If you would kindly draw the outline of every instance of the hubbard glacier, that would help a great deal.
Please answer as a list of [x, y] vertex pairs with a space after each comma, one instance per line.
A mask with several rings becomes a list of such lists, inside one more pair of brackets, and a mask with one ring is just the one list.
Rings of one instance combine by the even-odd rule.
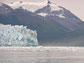
[[21, 25], [20, 26], [18, 25], [13, 26], [9, 25], [0, 25], [0, 46], [37, 46], [38, 44], [37, 35], [36, 31], [34, 31], [26, 28], [28, 27]]
[[9, 3], [4, 3], [5, 1], [5, 0], [3, 0], [4, 2], [0, 2], [0, 63], [84, 63], [84, 47], [78, 47], [80, 46], [84, 46], [84, 23], [80, 18], [75, 15], [69, 10], [63, 7], [56, 4], [50, 0], [43, 0], [40, 2], [34, 2], [36, 0], [33, 0], [33, 2], [28, 2], [27, 0], [6, 0], [7, 1], [9, 1]]

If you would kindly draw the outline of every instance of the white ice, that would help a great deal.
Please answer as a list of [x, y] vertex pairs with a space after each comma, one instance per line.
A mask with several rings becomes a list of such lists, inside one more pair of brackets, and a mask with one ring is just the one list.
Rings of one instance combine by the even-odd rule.
[[0, 46], [34, 46], [38, 45], [37, 36], [37, 35], [36, 31], [34, 31], [29, 29], [28, 30], [26, 26], [22, 26], [14, 25], [16, 26], [6, 25], [0, 25]]

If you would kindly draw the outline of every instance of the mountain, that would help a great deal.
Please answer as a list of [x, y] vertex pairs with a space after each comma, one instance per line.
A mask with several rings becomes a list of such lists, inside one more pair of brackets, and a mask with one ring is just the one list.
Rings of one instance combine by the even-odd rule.
[[59, 6], [58, 6], [54, 4], [49, 1], [48, 1], [47, 5], [45, 5], [42, 7], [36, 10], [34, 11], [36, 12], [32, 12], [27, 8], [28, 9], [24, 9], [22, 5], [22, 7], [15, 8], [11, 8], [9, 5], [5, 4], [0, 5], [0, 12], [1, 10], [0, 17], [0, 23], [5, 24], [20, 25], [24, 25], [28, 26], [28, 28], [32, 29], [37, 31], [38, 35], [39, 44], [42, 45], [47, 46], [58, 45], [62, 46], [60, 45], [67, 45], [65, 46], [71, 45], [69, 46], [73, 45], [71, 46], [76, 45], [83, 45], [84, 29], [83, 30], [84, 24], [84, 22], [82, 21], [72, 13], [68, 10], [63, 7]]
[[13, 9], [9, 7], [9, 6], [2, 3], [0, 3], [0, 15], [4, 15], [10, 13], [12, 10], [13, 12]]
[[68, 28], [73, 31], [74, 30], [78, 29], [79, 28], [83, 28], [84, 25], [82, 21], [76, 16], [68, 10], [60, 6], [56, 6], [58, 5], [52, 3], [49, 1], [48, 0], [47, 6], [43, 7], [44, 8], [39, 9], [36, 11], [34, 12], [37, 14], [44, 17], [45, 19], [55, 21], [59, 23], [67, 28]]
[[[80, 46], [84, 45], [84, 39], [83, 41], [84, 35], [84, 31], [83, 26], [84, 28], [84, 22], [79, 19], [81, 18], [79, 18], [72, 13], [68, 10], [61, 6], [56, 6], [58, 5], [51, 3], [49, 0], [47, 4], [47, 5], [42, 8], [39, 9], [35, 11], [36, 14], [42, 17], [44, 17], [42, 18], [48, 21], [51, 20], [52, 22], [56, 22], [65, 27], [69, 29], [70, 30], [72, 30], [70, 32], [66, 33], [65, 34], [60, 36], [60, 34], [56, 37], [54, 38], [57, 40], [52, 41], [54, 40], [49, 40], [49, 42], [53, 42], [50, 44], [55, 45], [53, 44], [57, 45], [68, 45], [66, 46], [74, 45], [72, 46], [77, 45], [82, 45]], [[56, 44], [55, 43], [56, 41]], [[48, 46], [48, 43], [47, 44]]]

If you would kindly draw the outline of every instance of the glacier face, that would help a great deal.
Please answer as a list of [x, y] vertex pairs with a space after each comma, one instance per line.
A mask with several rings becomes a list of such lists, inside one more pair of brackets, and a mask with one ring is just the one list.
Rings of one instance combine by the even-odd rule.
[[38, 44], [37, 35], [36, 31], [33, 31], [29, 29], [28, 30], [26, 26], [22, 26], [21, 24], [21, 26], [17, 25], [13, 26], [9, 25], [0, 25], [0, 46], [37, 46]]

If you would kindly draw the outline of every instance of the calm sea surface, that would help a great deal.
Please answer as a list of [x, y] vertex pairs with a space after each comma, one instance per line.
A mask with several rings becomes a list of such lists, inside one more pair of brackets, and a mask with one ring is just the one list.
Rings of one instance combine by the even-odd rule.
[[0, 63], [84, 63], [84, 47], [0, 47]]

